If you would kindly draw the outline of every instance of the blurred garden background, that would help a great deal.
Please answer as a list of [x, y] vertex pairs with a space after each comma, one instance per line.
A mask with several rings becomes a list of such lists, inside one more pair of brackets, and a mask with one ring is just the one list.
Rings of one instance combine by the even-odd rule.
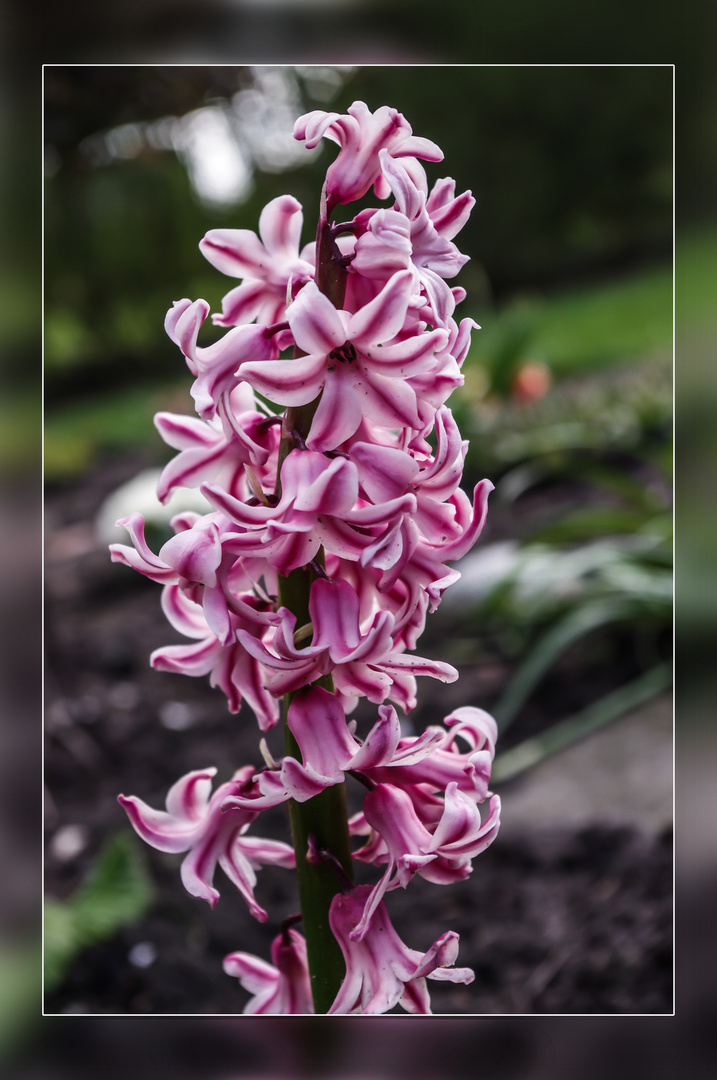
[[[249, 716], [230, 717], [220, 694], [194, 680], [149, 671], [148, 653], [174, 639], [160, 612], [158, 587], [108, 560], [113, 518], [144, 508], [156, 544], [170, 533], [165, 515], [150, 503], [153, 478], [170, 455], [151, 423], [157, 409], [191, 412], [190, 375], [162, 328], [173, 299], [204, 297], [215, 311], [231, 285], [200, 256], [197, 243], [210, 227], [256, 228], [262, 206], [285, 191], [304, 204], [304, 244], [314, 237], [322, 175], [333, 152], [329, 142], [309, 154], [290, 137], [295, 117], [314, 107], [342, 112], [353, 100], [392, 105], [445, 151], [445, 164], [429, 167], [430, 180], [449, 174], [477, 200], [458, 246], [472, 258], [456, 280], [469, 294], [458, 312], [477, 321], [462, 388], [449, 402], [470, 445], [464, 482], [468, 491], [484, 475], [495, 482], [487, 528], [421, 640], [424, 653], [457, 664], [462, 678], [453, 687], [420, 686], [416, 730], [462, 703], [493, 710], [501, 728], [494, 786], [505, 798], [505, 834], [482, 859], [457, 901], [436, 887], [393, 895], [401, 933], [414, 948], [429, 946], [432, 925], [461, 932], [461, 961], [477, 970], [472, 988], [440, 987], [433, 1000], [443, 1013], [663, 1013], [672, 1011], [671, 775], [673, 243], [681, 266], [682, 320], [698, 329], [710, 315], [707, 284], [717, 261], [717, 233], [698, 216], [673, 229], [673, 72], [671, 66], [413, 67], [53, 67], [45, 69], [45, 413], [47, 661], [45, 1009], [50, 1013], [239, 1013], [246, 998], [221, 971], [221, 955], [237, 947], [267, 954], [274, 926], [259, 927], [227, 897], [213, 914], [181, 891], [175, 858], [138, 850], [114, 799], [121, 789], [160, 806], [168, 786], [181, 773], [216, 761], [225, 780], [257, 740]], [[293, 901], [265, 870], [278, 910]]]

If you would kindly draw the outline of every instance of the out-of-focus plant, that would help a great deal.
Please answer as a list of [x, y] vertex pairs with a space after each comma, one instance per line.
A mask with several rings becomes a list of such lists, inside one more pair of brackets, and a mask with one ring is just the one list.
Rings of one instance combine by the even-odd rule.
[[120, 929], [137, 921], [144, 915], [151, 901], [153, 888], [145, 867], [143, 856], [133, 838], [121, 833], [112, 837], [100, 854], [87, 879], [72, 896], [64, 900], [46, 899], [44, 914], [44, 971], [45, 991], [51, 991], [59, 984], [77, 955], [87, 947], [108, 939]]
[[[500, 476], [495, 495], [523, 535], [522, 541], [497, 542], [474, 556], [472, 565], [462, 567], [466, 586], [463, 615], [483, 643], [487, 642], [512, 664], [512, 676], [494, 708], [502, 733], [515, 720], [540, 682], [570, 648], [603, 631], [618, 632], [631, 640], [638, 673], [575, 716], [561, 719], [552, 728], [501, 755], [496, 774], [503, 780], [663, 690], [672, 678], [665, 645], [672, 619], [671, 388], [669, 361], [659, 358], [561, 383], [527, 409], [507, 401], [492, 401], [473, 413], [470, 452]], [[546, 503], [529, 515], [530, 526], [521, 525], [523, 500], [542, 500]], [[568, 513], [560, 512], [561, 486], [570, 492]], [[576, 493], [584, 504], [574, 510]]]

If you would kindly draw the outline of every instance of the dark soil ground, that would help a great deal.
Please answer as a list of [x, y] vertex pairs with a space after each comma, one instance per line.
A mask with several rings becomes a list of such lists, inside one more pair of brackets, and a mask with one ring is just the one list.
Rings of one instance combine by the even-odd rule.
[[[159, 608], [159, 587], [111, 561], [94, 537], [92, 521], [104, 497], [148, 462], [109, 459], [80, 482], [47, 491], [47, 604], [46, 885], [49, 895], [63, 899], [79, 886], [108, 837], [129, 827], [116, 799], [118, 792], [137, 795], [161, 808], [168, 787], [186, 771], [216, 763], [222, 782], [241, 764], [259, 763], [256, 725], [250, 714], [229, 715], [222, 694], [201, 680], [153, 672], [147, 662], [152, 649], [177, 639]], [[597, 821], [590, 827], [535, 828], [523, 837], [500, 838], [476, 860], [469, 880], [446, 889], [415, 878], [407, 890], [396, 890], [387, 897], [392, 921], [409, 947], [424, 950], [446, 929], [460, 932], [459, 964], [473, 967], [477, 978], [471, 986], [431, 983], [433, 1012], [447, 1014], [655, 1014], [672, 1012], [672, 834], [650, 835], [630, 827], [607, 827]], [[282, 919], [297, 909], [291, 872], [262, 869], [256, 896], [269, 912], [268, 924], [258, 924], [218, 871], [221, 898], [215, 910], [184, 893], [177, 870], [181, 858], [146, 849], [157, 898], [145, 918], [79, 955], [63, 984], [45, 997], [45, 1013], [136, 1014], [240, 1014], [248, 996], [221, 969], [224, 954], [241, 948], [268, 959], [270, 943]], [[565, 662], [584, 665], [576, 678], [549, 677], [507, 734], [505, 747], [589, 702], [635, 674], [634, 659], [619, 640], [603, 644], [613, 661], [590, 666], [581, 656]], [[461, 670], [461, 681], [448, 687], [425, 679], [419, 687], [416, 729], [463, 703], [491, 708], [509, 672], [499, 657]], [[451, 659], [450, 630], [439, 622], [425, 635], [420, 652]], [[262, 815], [261, 834], [289, 839], [282, 811]], [[68, 826], [76, 826], [77, 850], [69, 855], [52, 839]], [[501, 536], [500, 514], [484, 534], [491, 540]], [[559, 491], [549, 498], [578, 498], [580, 493]], [[510, 799], [510, 783], [500, 793]]]

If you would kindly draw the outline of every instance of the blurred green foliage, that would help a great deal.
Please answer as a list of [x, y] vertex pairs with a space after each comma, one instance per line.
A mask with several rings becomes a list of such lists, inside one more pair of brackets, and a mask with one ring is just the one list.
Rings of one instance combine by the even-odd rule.
[[[454, 629], [471, 647], [461, 658], [467, 663], [491, 653], [500, 655], [511, 669], [510, 678], [492, 710], [503, 733], [520, 714], [543, 678], [572, 650], [580, 649], [589, 667], [596, 640], [607, 635], [630, 655], [638, 676], [609, 691], [575, 716], [555, 716], [556, 723], [507, 752], [496, 762], [498, 779], [507, 779], [665, 689], [672, 677], [669, 659], [673, 604], [671, 384], [671, 358], [665, 352], [646, 360], [596, 369], [561, 380], [540, 400], [528, 406], [492, 396], [464, 417], [471, 439], [468, 468], [472, 483], [486, 473], [498, 482], [492, 506], [510, 520], [513, 539], [498, 544], [488, 556], [478, 595], [455, 619]], [[526, 526], [521, 511], [525, 499], [540, 497], [541, 488], [549, 493], [540, 511], [529, 513]], [[480, 546], [474, 556], [478, 563], [485, 557]], [[610, 664], [609, 650], [601, 662]]]
[[46, 991], [54, 989], [61, 981], [72, 962], [83, 949], [109, 938], [119, 930], [139, 920], [146, 911], [152, 899], [152, 887], [143, 856], [134, 838], [123, 832], [113, 836], [100, 853], [86, 881], [74, 895], [66, 900], [46, 899], [44, 915], [44, 978]]
[[469, 442], [466, 471], [469, 483], [487, 474], [495, 481], [506, 476], [502, 490], [514, 498], [540, 481], [560, 475], [599, 481], [637, 500], [652, 498], [649, 488], [622, 471], [600, 469], [598, 454], [632, 452], [651, 458], [667, 455], [665, 467], [670, 468], [670, 439], [672, 415], [672, 361], [667, 351], [645, 360], [627, 361], [613, 354], [609, 367], [586, 368], [583, 373], [557, 381], [543, 397], [527, 406], [489, 393], [481, 368], [468, 369], [466, 376], [467, 391], [457, 397], [454, 411]]

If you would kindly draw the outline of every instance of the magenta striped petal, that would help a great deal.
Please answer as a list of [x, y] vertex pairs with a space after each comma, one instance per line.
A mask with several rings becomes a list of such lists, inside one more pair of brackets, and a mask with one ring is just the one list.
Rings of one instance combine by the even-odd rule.
[[348, 319], [346, 338], [358, 345], [373, 345], [389, 341], [396, 336], [403, 327], [412, 291], [413, 275], [411, 270], [406, 269], [394, 274], [376, 297]]
[[283, 255], [296, 255], [299, 248], [303, 218], [302, 205], [292, 195], [283, 195], [272, 200], [263, 208], [259, 220], [259, 233], [266, 249], [272, 256]]
[[287, 310], [286, 316], [297, 345], [307, 354], [326, 354], [345, 343], [348, 336], [343, 322], [337, 310], [328, 298], [320, 292], [315, 282], [309, 281], [300, 291], [297, 297]]
[[222, 313], [213, 315], [213, 322], [217, 325], [229, 327], [252, 322], [257, 318], [264, 302], [275, 298], [274, 290], [262, 279], [249, 278], [245, 282], [229, 291], [222, 299]]
[[458, 679], [459, 673], [452, 665], [438, 661], [434, 661], [413, 655], [399, 654], [394, 654], [382, 662], [382, 666], [390, 671], [399, 670], [416, 675], [428, 675], [443, 682], [452, 683]]
[[178, 820], [167, 812], [154, 810], [138, 797], [119, 795], [117, 800], [125, 810], [133, 827], [140, 837], [156, 849], [171, 853], [177, 853], [185, 851], [193, 844], [202, 827], [201, 822]]
[[211, 672], [217, 660], [221, 646], [213, 635], [195, 645], [185, 645], [165, 646], [154, 651], [150, 657], [150, 664], [156, 670], [178, 673], [193, 676], [202, 676]]
[[209, 304], [203, 300], [192, 301], [186, 298], [179, 301], [175, 301], [172, 307], [167, 313], [165, 320], [165, 329], [169, 337], [177, 344], [187, 360], [192, 373], [196, 375], [197, 353], [197, 339], [199, 331], [209, 312]]
[[395, 161], [387, 149], [379, 151], [379, 158], [381, 170], [395, 196], [397, 209], [409, 220], [415, 219], [423, 209], [426, 201], [425, 194], [419, 190], [404, 166]]
[[294, 848], [289, 844], [279, 841], [265, 838], [246, 835], [242, 835], [239, 841], [243, 855], [247, 858], [251, 865], [257, 868], [262, 865], [274, 865], [293, 870], [296, 861]]
[[145, 541], [145, 524], [143, 516], [136, 512], [126, 517], [117, 520], [116, 525], [125, 528], [130, 535], [135, 548], [119, 544], [111, 544], [109, 548], [113, 562], [121, 562], [160, 583], [176, 581], [177, 577], [177, 571], [152, 552]]
[[363, 744], [350, 760], [349, 767], [353, 769], [364, 770], [384, 764], [392, 758], [400, 739], [401, 730], [399, 721], [395, 709], [391, 706], [381, 706], [378, 711], [379, 718], [372, 728]]
[[213, 470], [212, 466], [219, 464], [226, 453], [226, 444], [220, 443], [211, 449], [200, 448], [184, 450], [173, 458], [164, 468], [157, 485], [157, 496], [160, 502], [165, 503], [177, 487], [198, 487]]
[[163, 545], [158, 556], [167, 564], [173, 566], [180, 576], [194, 582], [198, 582], [214, 587], [217, 581], [216, 572], [222, 560], [222, 547], [216, 522], [206, 518], [205, 521], [191, 529], [179, 532]]
[[397, 148], [389, 146], [390, 153], [395, 157], [416, 157], [436, 163], [443, 160], [444, 154], [438, 145], [431, 140], [424, 137], [411, 136], [401, 141]]
[[214, 766], [206, 769], [193, 771], [180, 778], [169, 790], [165, 802], [168, 813], [176, 818], [194, 821], [201, 819], [206, 812], [212, 789], [212, 780], [218, 771]]
[[310, 617], [314, 630], [312, 644], [315, 648], [330, 649], [338, 645], [344, 650], [348, 651], [355, 648], [360, 642], [359, 621], [359, 599], [353, 588], [344, 580], [330, 581], [319, 579], [312, 584], [310, 594], [309, 607]]
[[449, 178], [445, 178], [436, 182], [426, 202], [426, 208], [437, 232], [447, 239], [452, 240], [463, 227], [467, 221], [475, 202], [470, 191], [466, 191], [458, 196], [454, 196], [456, 182]]
[[313, 774], [333, 783], [343, 782], [343, 771], [359, 746], [348, 731], [343, 710], [334, 695], [320, 687], [315, 686], [299, 692], [293, 699], [288, 711], [288, 724], [298, 743], [304, 765], [311, 768]]
[[[327, 464], [325, 456], [317, 454], [319, 467], [318, 474], [309, 479], [307, 475], [305, 480], [296, 484], [294, 503], [295, 510], [344, 516], [350, 511], [358, 497], [358, 475], [354, 463], [342, 458], [337, 458]], [[310, 456], [310, 452], [299, 452], [297, 464], [301, 463]], [[289, 460], [297, 454], [293, 450], [288, 456], [283, 468], [287, 467]]]
[[268, 915], [265, 909], [260, 906], [254, 897], [254, 889], [257, 880], [254, 871], [245, 855], [236, 844], [217, 857], [219, 864], [226, 875], [235, 886], [247, 904], [251, 915], [259, 922], [263, 923], [267, 921]]
[[239, 277], [262, 278], [270, 265], [270, 258], [259, 238], [253, 231], [245, 229], [215, 229], [209, 231], [200, 242], [199, 247], [206, 259], [217, 269], [228, 276]]
[[187, 415], [164, 412], [157, 412], [154, 417], [154, 423], [164, 442], [176, 449], [181, 450], [200, 448], [213, 448], [222, 436], [198, 418]]
[[323, 385], [326, 373], [326, 355], [317, 354], [286, 360], [279, 360], [268, 362], [249, 362], [242, 364], [241, 377], [272, 402], [284, 405], [299, 405], [306, 404], [317, 397]]
[[361, 391], [356, 387], [354, 374], [337, 364], [337, 370], [326, 374], [322, 395], [312, 422], [306, 445], [317, 451], [326, 451], [334, 449], [350, 438], [361, 423], [363, 397]]
[[403, 427], [418, 429], [422, 423], [417, 408], [416, 393], [409, 383], [378, 374], [375, 368], [366, 364], [363, 370], [363, 380], [364, 408], [367, 415], [379, 425], [390, 428]]
[[489, 812], [486, 818], [482, 821], [477, 805], [470, 796], [459, 788], [457, 782], [451, 782], [446, 789], [444, 812], [434, 834], [430, 850], [451, 859], [460, 858], [471, 859], [484, 850], [492, 843], [499, 829], [501, 804], [500, 797], [496, 795], [492, 796], [489, 802]]
[[[488, 505], [488, 497], [494, 486], [490, 480], [484, 479], [475, 486], [474, 493], [473, 511], [470, 522], [466, 524], [462, 535], [441, 548], [441, 559], [446, 562], [454, 561], [462, 558], [473, 545], [479, 537], [486, 520]], [[456, 492], [457, 497], [460, 492]]]
[[177, 584], [173, 583], [165, 586], [162, 593], [161, 602], [162, 609], [170, 624], [183, 635], [187, 637], [204, 640], [208, 637], [208, 630], [201, 606], [188, 599]]

